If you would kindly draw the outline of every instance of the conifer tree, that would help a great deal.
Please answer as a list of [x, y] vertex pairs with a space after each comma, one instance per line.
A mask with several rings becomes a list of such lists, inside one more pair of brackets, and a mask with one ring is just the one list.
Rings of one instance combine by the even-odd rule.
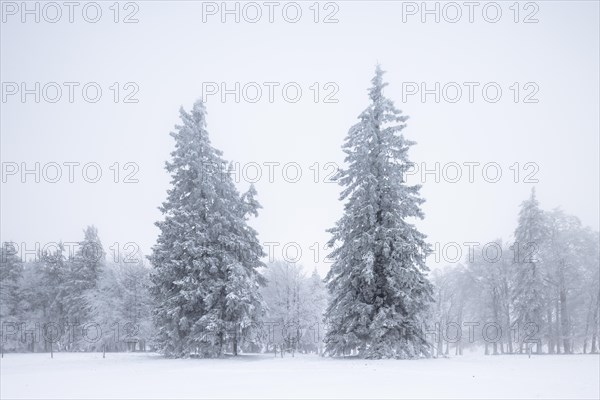
[[[543, 316], [546, 311], [545, 307], [547, 286], [545, 282], [545, 272], [543, 268], [542, 251], [548, 236], [545, 216], [539, 205], [535, 192], [535, 188], [533, 188], [529, 199], [523, 202], [519, 214], [518, 224], [514, 234], [515, 242], [513, 246], [516, 266], [514, 304], [516, 321], [520, 329], [529, 333], [531, 337], [539, 338], [544, 327]], [[537, 351], [541, 353], [541, 342], [538, 341]]]
[[152, 292], [156, 303], [155, 320], [158, 330], [157, 341], [160, 348], [166, 355], [177, 357], [188, 356], [192, 351], [208, 358], [222, 355], [228, 344], [232, 344], [232, 352], [236, 353], [239, 339], [252, 327], [261, 307], [261, 300], [258, 289], [262, 279], [256, 269], [263, 265], [260, 259], [263, 254], [256, 232], [246, 223], [250, 215], [256, 215], [260, 206], [255, 199], [256, 192], [252, 186], [247, 193], [240, 196], [229, 174], [221, 152], [212, 147], [206, 128], [205, 107], [201, 101], [196, 101], [191, 112], [180, 110], [182, 125], [177, 125], [175, 132], [171, 133], [176, 142], [171, 161], [165, 165], [172, 178], [167, 198], [160, 209], [165, 219], [157, 223], [160, 233], [150, 259], [154, 267]]
[[64, 300], [69, 322], [75, 324], [84, 324], [90, 321], [91, 315], [91, 307], [88, 300], [89, 292], [95, 290], [98, 284], [100, 275], [105, 263], [105, 254], [102, 244], [98, 235], [98, 229], [94, 226], [88, 226], [84, 231], [84, 239], [80, 241], [74, 254], [65, 261], [68, 268], [68, 273], [65, 283], [65, 287]]
[[383, 71], [378, 65], [369, 91], [370, 105], [359, 116], [359, 122], [350, 129], [343, 146], [347, 167], [338, 173], [339, 183], [344, 187], [339, 200], [345, 200], [344, 215], [330, 231], [333, 235], [328, 245], [338, 247], [330, 254], [334, 262], [326, 278], [331, 297], [326, 313], [328, 329], [326, 336], [326, 350], [331, 354], [342, 354], [355, 349], [360, 356], [370, 358], [386, 357], [407, 358], [428, 354], [428, 346], [422, 330], [424, 312], [432, 297], [432, 287], [426, 275], [425, 257], [429, 251], [424, 235], [411, 223], [410, 218], [424, 218], [420, 205], [425, 201], [419, 197], [420, 185], [408, 185], [403, 177], [410, 166], [407, 150], [415, 143], [406, 139], [402, 133], [407, 119], [384, 95]]

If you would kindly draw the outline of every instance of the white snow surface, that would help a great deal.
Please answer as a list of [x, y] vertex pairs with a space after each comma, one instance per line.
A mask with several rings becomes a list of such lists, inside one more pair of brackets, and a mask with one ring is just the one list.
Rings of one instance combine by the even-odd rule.
[[199, 359], [166, 359], [156, 354], [142, 353], [107, 353], [105, 360], [99, 353], [55, 353], [52, 360], [49, 354], [5, 354], [0, 363], [0, 398], [51, 398], [74, 399], [123, 398], [348, 398], [553, 398], [599, 399], [600, 395], [600, 355], [576, 355], [488, 356], [471, 354], [443, 359], [404, 360], [364, 360], [353, 358], [324, 358], [314, 355], [286, 355], [283, 359], [269, 354], [246, 355], [215, 360]]

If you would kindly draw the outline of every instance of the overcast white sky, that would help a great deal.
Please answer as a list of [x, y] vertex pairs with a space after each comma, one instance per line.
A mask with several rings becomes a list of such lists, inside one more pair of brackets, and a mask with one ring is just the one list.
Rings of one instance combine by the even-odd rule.
[[[519, 21], [534, 11], [539, 23], [515, 23], [511, 2], [501, 2], [502, 16], [497, 23], [486, 22], [482, 15], [483, 1], [473, 14], [474, 22], [469, 24], [467, 7], [458, 23], [435, 22], [432, 15], [422, 24], [420, 14], [403, 16], [402, 2], [337, 2], [333, 5], [320, 4], [319, 20], [336, 10], [337, 23], [315, 23], [311, 3], [301, 3], [302, 17], [298, 23], [286, 22], [282, 15], [283, 1], [274, 11], [274, 23], [268, 23], [268, 7], [262, 6], [263, 17], [258, 23], [220, 19], [220, 14], [203, 16], [203, 2], [138, 2], [137, 24], [113, 23], [112, 2], [101, 3], [102, 17], [97, 24], [85, 22], [78, 7], [70, 24], [66, 7], [59, 23], [21, 21], [20, 11], [4, 10], [1, 31], [1, 78], [3, 85], [1, 128], [1, 155], [4, 169], [15, 163], [33, 168], [34, 163], [95, 162], [101, 166], [103, 175], [98, 184], [84, 181], [80, 166], [75, 168], [75, 183], [68, 183], [66, 165], [59, 183], [35, 182], [32, 174], [22, 184], [20, 173], [4, 178], [1, 196], [1, 239], [28, 244], [80, 240], [85, 225], [96, 224], [106, 249], [114, 243], [136, 242], [147, 255], [159, 232], [153, 223], [161, 217], [157, 208], [165, 198], [169, 179], [163, 168], [174, 143], [169, 133], [178, 121], [178, 107], [190, 108], [206, 82], [226, 83], [230, 89], [237, 82], [280, 82], [270, 103], [266, 85], [257, 104], [229, 95], [223, 103], [218, 95], [207, 97], [208, 127], [213, 144], [231, 161], [262, 164], [263, 176], [256, 184], [263, 210], [253, 223], [263, 242], [297, 242], [304, 248], [301, 263], [312, 269], [314, 254], [309, 247], [317, 241], [322, 248], [329, 236], [325, 231], [341, 216], [340, 186], [323, 182], [328, 162], [343, 164], [341, 145], [348, 130], [368, 103], [367, 92], [376, 62], [381, 62], [389, 85], [385, 92], [410, 118], [404, 135], [418, 142], [410, 156], [418, 164], [479, 162], [472, 184], [468, 181], [466, 165], [459, 183], [437, 182], [429, 174], [422, 190], [426, 219], [418, 224], [433, 243], [487, 241], [513, 234], [519, 205], [534, 185], [523, 182], [528, 172], [523, 165], [528, 162], [538, 165], [536, 189], [543, 209], [560, 206], [597, 230], [599, 218], [599, 2], [538, 2], [539, 11], [520, 4]], [[428, 88], [452, 82], [479, 82], [471, 104], [466, 85], [458, 103], [410, 95], [403, 103], [403, 82], [425, 82]], [[35, 82], [80, 82], [70, 104], [66, 85], [58, 103], [10, 94], [9, 82], [25, 83], [32, 89]], [[119, 161], [123, 181], [125, 162], [137, 163], [139, 183], [114, 183], [110, 166]], [[137, 104], [114, 103], [110, 86], [119, 81], [121, 97], [132, 90], [123, 84], [133, 81], [139, 88]], [[104, 92], [97, 104], [84, 101], [80, 89], [86, 82], [97, 82]], [[503, 171], [499, 183], [489, 183], [482, 177], [481, 164], [498, 163]], [[494, 81], [503, 89], [501, 99], [494, 104], [483, 99], [481, 86]], [[282, 165], [295, 162], [302, 167], [302, 177], [298, 183], [286, 182], [282, 175]], [[280, 87], [294, 81], [302, 88], [302, 97], [295, 104], [284, 99]], [[524, 103], [522, 99], [538, 85], [537, 103]], [[271, 183], [265, 163], [279, 162]], [[310, 86], [319, 82], [321, 100], [316, 104]], [[521, 173], [517, 184], [510, 166], [519, 161]], [[521, 99], [515, 104], [511, 87], [517, 81]], [[322, 102], [335, 86], [337, 103]], [[314, 183], [314, 162], [320, 163], [320, 182]], [[319, 272], [328, 271], [320, 251]], [[119, 20], [136, 9], [121, 10]], [[447, 8], [446, 18], [454, 18], [454, 10]], [[249, 183], [241, 181], [238, 188], [245, 190]], [[254, 10], [246, 8], [248, 18], [254, 17]], [[294, 9], [288, 7], [288, 17], [294, 18]], [[448, 86], [447, 98], [455, 96]], [[49, 19], [55, 11], [47, 9]]]

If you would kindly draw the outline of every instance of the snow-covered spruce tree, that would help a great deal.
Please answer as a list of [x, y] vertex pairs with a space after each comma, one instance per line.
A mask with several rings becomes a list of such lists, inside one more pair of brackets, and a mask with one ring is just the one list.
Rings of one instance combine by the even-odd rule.
[[[42, 312], [42, 323], [54, 323], [64, 328], [69, 322], [69, 316], [67, 312], [68, 306], [68, 300], [70, 293], [68, 286], [70, 271], [70, 266], [69, 261], [65, 255], [67, 252], [63, 243], [59, 242], [55, 251], [44, 250], [40, 251], [40, 258], [41, 262], [34, 264], [34, 269], [39, 267], [40, 277], [38, 284], [31, 293], [31, 299], [37, 303]], [[56, 347], [60, 350], [69, 350], [72, 348], [73, 340], [67, 340], [56, 343]], [[49, 349], [52, 344], [44, 336], [44, 348]]]
[[[519, 213], [518, 224], [514, 234], [515, 240], [513, 247], [515, 257], [516, 271], [515, 275], [514, 312], [519, 329], [528, 333], [535, 333], [532, 338], [538, 338], [544, 333], [545, 327], [543, 321], [543, 316], [546, 311], [546, 293], [548, 289], [545, 280], [546, 273], [542, 267], [541, 251], [547, 239], [547, 228], [544, 213], [540, 208], [535, 193], [535, 189], [532, 189], [530, 198], [521, 204], [521, 209]], [[538, 341], [537, 352], [541, 353], [541, 342]]]
[[89, 293], [97, 288], [99, 278], [105, 264], [105, 253], [101, 242], [98, 235], [98, 229], [94, 226], [88, 226], [84, 231], [84, 239], [78, 243], [77, 249], [74, 255], [67, 260], [68, 272], [67, 279], [65, 283], [65, 305], [68, 318], [70, 323], [74, 323], [83, 324], [88, 322], [91, 317], [91, 309], [88, 301]]
[[420, 185], [408, 186], [403, 177], [410, 165], [407, 152], [414, 142], [406, 140], [401, 132], [407, 119], [382, 93], [386, 83], [381, 79], [384, 73], [378, 65], [369, 92], [371, 104], [359, 117], [359, 122], [350, 129], [343, 146], [347, 168], [339, 171], [338, 180], [344, 188], [339, 200], [346, 200], [343, 216], [330, 231], [333, 235], [328, 245], [338, 247], [330, 254], [334, 262], [326, 278], [331, 297], [326, 313], [327, 332], [325, 340], [327, 353], [334, 355], [340, 355], [355, 349], [359, 356], [369, 358], [411, 358], [429, 354], [429, 347], [422, 330], [426, 309], [432, 298], [432, 287], [426, 275], [425, 258], [429, 251], [424, 235], [409, 222], [410, 218], [424, 218], [420, 206], [425, 201], [419, 197]]
[[154, 269], [152, 276], [153, 286], [152, 291], [156, 306], [154, 314], [157, 328], [157, 344], [167, 356], [184, 357], [193, 352], [206, 357], [218, 357], [224, 353], [226, 344], [232, 343], [232, 353], [237, 354], [238, 342], [254, 324], [262, 303], [258, 290], [263, 278], [257, 272], [263, 252], [256, 233], [247, 223], [247, 218], [256, 213], [260, 206], [254, 198], [256, 192], [252, 186], [247, 194], [240, 196], [228, 172], [220, 151], [212, 147], [206, 130], [205, 106], [198, 100], [190, 113], [180, 109], [181, 123], [172, 134], [176, 142], [171, 161], [166, 163], [166, 169], [173, 177], [167, 199], [160, 208], [165, 220], [156, 223], [161, 232], [150, 256]]

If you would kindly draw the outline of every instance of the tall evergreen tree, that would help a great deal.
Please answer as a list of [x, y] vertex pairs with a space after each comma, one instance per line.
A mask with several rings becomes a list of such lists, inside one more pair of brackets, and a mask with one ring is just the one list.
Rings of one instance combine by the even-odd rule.
[[409, 222], [410, 218], [424, 218], [420, 206], [425, 201], [419, 197], [420, 185], [408, 186], [403, 177], [410, 166], [408, 151], [414, 142], [407, 140], [401, 132], [407, 119], [383, 94], [383, 72], [378, 65], [369, 92], [371, 103], [359, 116], [359, 122], [350, 129], [343, 146], [347, 168], [339, 172], [338, 179], [344, 189], [339, 200], [346, 200], [343, 216], [331, 231], [330, 246], [340, 245], [330, 254], [334, 262], [326, 278], [331, 297], [326, 314], [328, 329], [326, 336], [326, 349], [331, 354], [341, 354], [354, 348], [361, 357], [376, 358], [388, 357], [407, 358], [428, 354], [428, 345], [422, 331], [423, 313], [432, 298], [432, 287], [426, 275], [425, 258], [429, 251], [424, 235]]
[[88, 292], [96, 289], [98, 284], [100, 275], [105, 263], [105, 253], [101, 242], [98, 235], [98, 229], [94, 226], [88, 226], [84, 231], [84, 239], [78, 243], [77, 249], [74, 255], [67, 260], [67, 264], [69, 268], [68, 277], [65, 282], [65, 302], [66, 310], [70, 323], [81, 324], [89, 322], [91, 315], [91, 307], [88, 300]]
[[[545, 216], [539, 205], [535, 192], [535, 188], [533, 188], [529, 199], [523, 202], [519, 214], [518, 224], [514, 234], [515, 240], [514, 249], [516, 267], [514, 303], [516, 321], [521, 329], [528, 332], [533, 339], [539, 338], [544, 328], [543, 315], [546, 311], [545, 307], [547, 286], [545, 282], [545, 272], [542, 267], [543, 263], [541, 249], [543, 249], [548, 236]], [[541, 353], [541, 342], [538, 341], [537, 351]]]
[[171, 134], [176, 142], [171, 161], [165, 165], [172, 178], [167, 200], [159, 207], [165, 219], [157, 223], [160, 233], [150, 259], [154, 267], [152, 292], [156, 301], [155, 320], [158, 330], [157, 342], [162, 351], [169, 356], [182, 357], [196, 351], [206, 357], [219, 356], [225, 351], [225, 346], [231, 343], [233, 352], [237, 352], [238, 341], [253, 324], [261, 307], [261, 300], [258, 289], [263, 280], [256, 269], [262, 265], [263, 252], [255, 231], [246, 223], [249, 216], [257, 213], [260, 206], [254, 198], [256, 193], [253, 187], [246, 193], [240, 196], [228, 172], [220, 151], [212, 147], [206, 129], [205, 106], [198, 100], [190, 113], [180, 109], [181, 122]]
[[[40, 263], [35, 263], [32, 267], [40, 269], [40, 292], [36, 290], [32, 291], [32, 297], [41, 297], [40, 305], [42, 309], [42, 322], [56, 324], [61, 328], [61, 334], [65, 332], [70, 321], [67, 312], [67, 300], [69, 293], [67, 286], [69, 279], [69, 269], [67, 257], [65, 255], [66, 251], [63, 243], [59, 242], [55, 251], [40, 251]], [[71, 348], [75, 338], [71, 337], [68, 341], [62, 341], [56, 344], [59, 350], [66, 350]], [[50, 343], [44, 340], [44, 348], [48, 348]]]

